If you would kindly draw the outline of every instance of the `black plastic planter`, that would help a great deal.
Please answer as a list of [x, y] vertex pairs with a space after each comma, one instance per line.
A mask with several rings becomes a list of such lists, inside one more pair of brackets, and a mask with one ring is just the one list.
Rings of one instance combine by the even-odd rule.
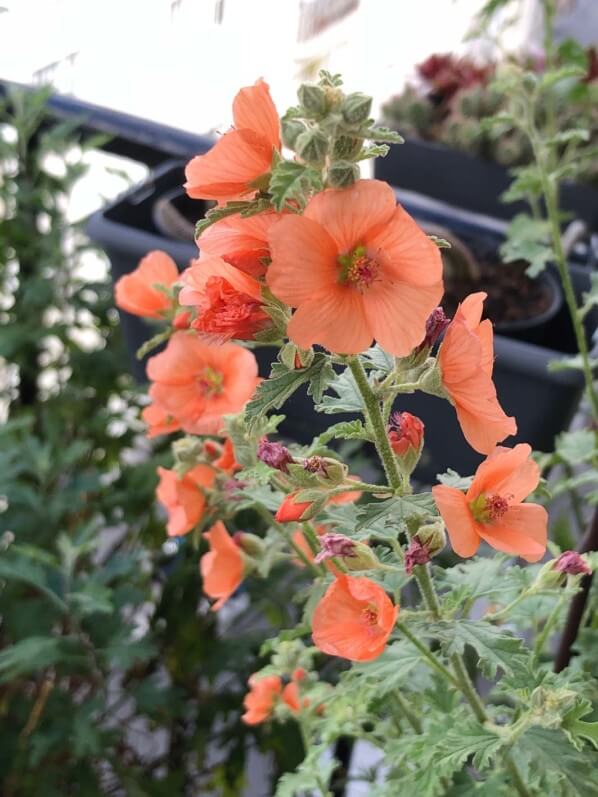
[[[511, 219], [518, 213], [529, 211], [525, 202], [502, 203], [499, 198], [512, 182], [508, 169], [495, 162], [479, 158], [441, 144], [408, 138], [403, 145], [392, 145], [388, 156], [375, 160], [375, 176], [401, 189], [413, 191], [447, 203], [452, 206], [500, 219]], [[562, 186], [561, 201], [562, 208], [586, 223], [590, 230], [598, 230], [598, 191], [588, 186], [568, 183]]]
[[[563, 305], [557, 314], [535, 330], [540, 339], [533, 342], [515, 339], [521, 330], [509, 330], [509, 337], [497, 333], [495, 337], [495, 381], [501, 402], [507, 412], [517, 417], [519, 432], [516, 439], [529, 442], [535, 449], [546, 450], [553, 448], [554, 435], [566, 428], [576, 409], [582, 390], [582, 376], [576, 371], [548, 372], [548, 363], [575, 351], [575, 341], [566, 309]], [[161, 249], [169, 253], [182, 269], [198, 254], [195, 245], [168, 237], [158, 229], [161, 216], [156, 213], [157, 203], [167, 196], [183, 216], [190, 209], [192, 218], [201, 214], [201, 203], [195, 201], [190, 208], [184, 203], [189, 202], [177, 190], [183, 184], [183, 163], [171, 163], [161, 166], [147, 182], [129, 192], [89, 219], [88, 230], [90, 237], [104, 248], [110, 258], [114, 280], [134, 269], [142, 256], [153, 249]], [[452, 408], [448, 403], [418, 392], [412, 396], [401, 396], [396, 408], [408, 410], [421, 417], [426, 425], [426, 458], [418, 469], [418, 477], [433, 481], [435, 474], [451, 467], [462, 473], [470, 473], [481, 459], [465, 442]], [[448, 228], [466, 241], [474, 241], [496, 250], [504, 234], [504, 222], [459, 210], [410, 192], [397, 191], [398, 199], [414, 216]], [[325, 416], [314, 412], [311, 398], [299, 390], [285, 406], [286, 422], [281, 429], [283, 435], [306, 443], [333, 421], [342, 420], [342, 416]], [[145, 366], [134, 359], [134, 351], [153, 333], [147, 323], [126, 313], [120, 313], [132, 360], [132, 370], [139, 380], [145, 380]], [[578, 294], [589, 288], [588, 267], [571, 265], [571, 271]], [[275, 349], [257, 349], [260, 373], [267, 377]], [[589, 338], [597, 324], [597, 312], [585, 318]]]

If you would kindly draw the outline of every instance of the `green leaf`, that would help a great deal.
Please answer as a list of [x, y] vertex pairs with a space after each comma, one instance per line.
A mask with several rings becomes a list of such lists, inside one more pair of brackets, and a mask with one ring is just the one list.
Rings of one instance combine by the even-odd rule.
[[463, 477], [453, 469], [449, 468], [445, 473], [435, 475], [437, 479], [441, 484], [463, 491], [468, 490], [473, 480], [472, 476]]
[[[553, 360], [549, 362], [547, 367], [549, 372], [554, 373], [565, 370], [577, 370], [584, 371], [584, 365], [581, 355], [578, 354], [570, 357], [564, 357], [557, 360]], [[590, 366], [593, 369], [598, 368], [598, 358], [589, 358]]]
[[595, 770], [589, 757], [576, 751], [569, 743], [564, 733], [558, 730], [533, 727], [520, 737], [512, 750], [512, 754], [521, 771], [525, 781], [532, 784], [538, 789], [540, 794], [552, 797], [598, 797], [598, 782], [595, 777]]
[[422, 665], [422, 656], [412, 644], [405, 639], [389, 644], [383, 653], [373, 661], [356, 664], [342, 676], [342, 683], [350, 684], [355, 679], [375, 682], [381, 695], [401, 688], [408, 684], [408, 678], [411, 672]]
[[321, 173], [307, 165], [292, 161], [283, 161], [278, 163], [272, 172], [269, 189], [275, 209], [280, 212], [287, 204], [295, 202], [303, 209], [312, 193], [323, 189], [323, 185]]
[[495, 678], [498, 668], [508, 675], [523, 667], [527, 658], [526, 650], [521, 639], [513, 636], [490, 624], [481, 620], [475, 621], [464, 619], [458, 619], [453, 621], [439, 621], [429, 626], [425, 633], [439, 639], [446, 655], [463, 654], [466, 647], [470, 647], [477, 653], [481, 670], [488, 678]]
[[4, 683], [25, 674], [41, 671], [49, 666], [64, 662], [81, 662], [85, 660], [79, 641], [74, 637], [52, 637], [30, 636], [0, 652], [0, 683]]
[[596, 452], [595, 433], [586, 429], [581, 429], [576, 431], [562, 433], [556, 440], [556, 450], [558, 455], [567, 463], [574, 466], [580, 463], [588, 461], [592, 459]]
[[581, 718], [591, 713], [593, 709], [591, 701], [581, 697], [574, 708], [567, 712], [562, 721], [562, 728], [572, 745], [580, 752], [583, 748], [583, 740], [587, 741], [598, 750], [598, 722], [583, 721]]
[[360, 129], [357, 134], [372, 141], [400, 144], [404, 143], [403, 137], [396, 131], [384, 126], [379, 126]]
[[273, 363], [270, 377], [259, 385], [252, 400], [246, 405], [245, 416], [252, 430], [256, 420], [260, 418], [270, 410], [280, 408], [291, 395], [302, 385], [309, 382], [313, 391], [319, 392], [330, 375], [328, 356], [322, 353], [316, 353], [311, 364], [306, 368], [290, 370], [283, 364], [278, 362]]
[[373, 440], [372, 436], [368, 434], [361, 420], [356, 420], [346, 422], [342, 422], [332, 425], [318, 437], [318, 444], [323, 445], [334, 439], [356, 439], [369, 441]]
[[534, 219], [526, 214], [518, 214], [509, 225], [507, 232], [507, 238], [500, 248], [500, 253], [506, 263], [522, 260], [526, 261], [530, 264], [526, 272], [532, 278], [537, 276], [542, 272], [553, 257], [553, 251], [549, 244], [550, 238], [550, 230], [548, 221]]
[[80, 591], [70, 593], [67, 597], [68, 601], [75, 605], [78, 614], [83, 616], [98, 613], [102, 613], [106, 614], [112, 612], [113, 608], [112, 601], [112, 590], [106, 587], [92, 581], [88, 581]]
[[323, 759], [327, 751], [325, 745], [311, 746], [307, 756], [294, 773], [285, 773], [278, 781], [274, 797], [310, 797], [315, 793], [324, 797], [332, 797], [332, 793], [326, 788], [336, 764], [335, 760], [329, 757]]
[[489, 767], [495, 757], [500, 753], [504, 743], [503, 739], [473, 720], [449, 728], [446, 734], [445, 743], [446, 752], [442, 753], [438, 756], [438, 765], [441, 769], [445, 766], [452, 767], [454, 772], [461, 767], [469, 758], [473, 756], [473, 765], [477, 768], [483, 770]]
[[400, 524], [408, 518], [418, 515], [434, 515], [436, 510], [431, 493], [420, 493], [401, 497], [395, 497], [381, 501], [373, 502], [359, 505], [357, 509], [357, 520], [356, 531], [381, 520], [390, 521], [394, 524]]
[[363, 401], [352, 375], [348, 368], [344, 372], [334, 378], [328, 386], [331, 389], [337, 394], [337, 398], [326, 394], [315, 407], [318, 412], [322, 412], [326, 414], [347, 413], [359, 413], [363, 411]]

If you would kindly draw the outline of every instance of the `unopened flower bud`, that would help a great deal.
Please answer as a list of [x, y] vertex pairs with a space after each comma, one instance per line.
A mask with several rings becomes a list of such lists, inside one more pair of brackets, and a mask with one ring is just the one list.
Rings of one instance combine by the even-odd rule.
[[351, 161], [361, 152], [363, 144], [363, 139], [351, 136], [342, 135], [335, 139], [332, 153], [334, 160]]
[[326, 92], [323, 88], [314, 84], [302, 84], [298, 90], [298, 95], [299, 101], [305, 111], [307, 116], [312, 117], [317, 117], [325, 115], [328, 109], [328, 104]]
[[372, 97], [366, 95], [360, 92], [355, 92], [346, 96], [341, 107], [341, 111], [344, 119], [348, 124], [353, 125], [359, 124], [367, 121], [371, 113], [372, 101]]
[[317, 554], [314, 561], [319, 563], [327, 559], [336, 557], [342, 559], [346, 567], [351, 571], [366, 570], [376, 568], [380, 562], [367, 544], [353, 540], [341, 534], [328, 533], [322, 536], [320, 540], [322, 547], [321, 551]]
[[178, 330], [184, 330], [189, 328], [192, 314], [190, 311], [184, 310], [186, 311], [178, 312], [173, 321], [173, 327]]
[[328, 184], [334, 188], [347, 188], [354, 184], [359, 178], [360, 174], [358, 165], [345, 160], [340, 160], [332, 162], [328, 170]]
[[328, 149], [328, 138], [324, 133], [316, 129], [308, 129], [298, 136], [295, 143], [295, 150], [297, 154], [301, 158], [308, 163], [316, 166], [324, 164]]
[[311, 510], [313, 506], [313, 502], [296, 502], [295, 499], [297, 492], [285, 496], [276, 513], [275, 518], [279, 523], [292, 522], [298, 522], [309, 519]]
[[442, 307], [437, 307], [431, 313], [426, 322], [426, 332], [425, 337], [418, 349], [431, 349], [449, 325], [450, 321], [446, 316]]
[[282, 138], [284, 145], [292, 149], [294, 149], [296, 141], [299, 135], [306, 131], [307, 127], [305, 123], [297, 119], [282, 119], [281, 124]]
[[274, 442], [270, 442], [265, 438], [259, 441], [257, 455], [258, 459], [271, 467], [284, 473], [288, 473], [288, 465], [294, 462], [294, 460], [288, 449], [284, 445]]
[[388, 439], [393, 451], [399, 459], [401, 468], [406, 474], [411, 474], [420, 458], [423, 445], [424, 433], [424, 424], [418, 417], [406, 412], [397, 412], [392, 415], [388, 433]]
[[443, 521], [439, 520], [420, 526], [414, 537], [421, 545], [425, 547], [431, 558], [441, 552], [446, 547], [446, 534]]
[[240, 549], [248, 555], [257, 559], [261, 558], [265, 552], [265, 544], [263, 539], [254, 534], [242, 531], [238, 531], [233, 535], [233, 539]]
[[175, 461], [175, 466], [183, 466], [186, 470], [196, 465], [203, 452], [203, 445], [202, 441], [195, 437], [184, 437], [173, 442], [172, 449]]
[[586, 560], [578, 553], [574, 551], [566, 551], [561, 554], [553, 564], [553, 569], [559, 572], [569, 575], [590, 575], [592, 571]]

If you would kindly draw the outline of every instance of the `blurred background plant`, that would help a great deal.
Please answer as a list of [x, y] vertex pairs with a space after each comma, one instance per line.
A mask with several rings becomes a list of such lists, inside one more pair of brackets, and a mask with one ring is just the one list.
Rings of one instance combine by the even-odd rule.
[[[154, 512], [155, 465], [171, 463], [165, 449], [149, 447], [137, 420], [140, 397], [128, 372], [109, 278], [90, 279], [86, 263], [92, 256], [78, 224], [68, 223], [68, 196], [85, 173], [84, 152], [73, 123], [48, 123], [45, 112], [47, 90], [30, 93], [12, 92], [0, 109], [0, 347], [2, 412], [5, 420], [0, 433], [0, 792], [7, 797], [30, 796], [65, 794], [242, 794], [248, 752], [256, 747], [272, 751], [272, 777], [297, 763], [295, 728], [251, 729], [240, 722], [240, 705], [247, 678], [259, 665], [258, 652], [264, 638], [290, 622], [287, 593], [289, 576], [269, 581], [268, 592], [252, 595], [252, 612], [243, 612], [243, 595], [237, 602], [232, 635], [202, 601], [197, 550], [190, 544], [164, 543], [164, 520]], [[102, 144], [88, 139], [85, 149]]]

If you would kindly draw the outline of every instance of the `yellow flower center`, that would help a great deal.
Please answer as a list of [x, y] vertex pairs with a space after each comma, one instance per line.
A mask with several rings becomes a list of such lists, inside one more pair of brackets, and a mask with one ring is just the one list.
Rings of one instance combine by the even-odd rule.
[[211, 396], [219, 395], [223, 390], [223, 374], [208, 366], [197, 376], [197, 383], [204, 395]]
[[474, 501], [470, 502], [469, 507], [475, 520], [485, 524], [494, 522], [502, 518], [509, 509], [509, 501], [512, 496], [503, 496], [496, 494], [487, 495], [482, 493]]
[[367, 625], [374, 625], [378, 622], [378, 618], [379, 614], [376, 605], [370, 604], [362, 610], [362, 617], [364, 621]]
[[338, 280], [342, 283], [347, 283], [361, 291], [370, 288], [374, 282], [378, 280], [379, 276], [380, 267], [378, 262], [367, 254], [366, 246], [358, 246], [349, 254], [338, 256], [338, 262], [341, 268]]

